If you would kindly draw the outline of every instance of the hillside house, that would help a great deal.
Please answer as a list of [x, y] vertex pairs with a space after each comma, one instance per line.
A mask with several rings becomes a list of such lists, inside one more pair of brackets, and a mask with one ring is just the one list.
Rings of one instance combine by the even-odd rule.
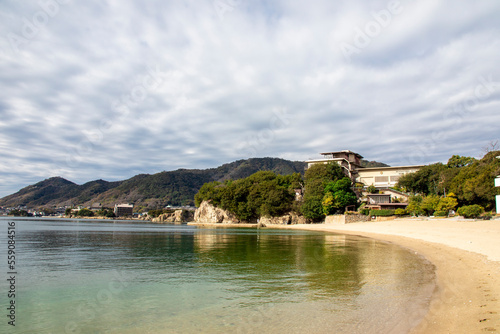
[[405, 209], [409, 203], [392, 202], [391, 194], [387, 194], [368, 194], [367, 196], [368, 200], [365, 208], [370, 209], [377, 210], [388, 209], [388, 210]]

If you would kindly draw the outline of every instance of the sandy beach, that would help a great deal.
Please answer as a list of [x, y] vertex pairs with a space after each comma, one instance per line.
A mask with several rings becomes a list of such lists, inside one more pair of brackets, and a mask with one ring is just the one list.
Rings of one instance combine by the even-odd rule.
[[420, 324], [411, 333], [469, 333], [500, 332], [500, 220], [478, 221], [455, 219], [397, 219], [392, 221], [329, 225], [323, 224], [286, 226], [286, 228], [336, 232], [369, 237], [394, 243], [410, 249], [424, 256], [437, 267], [437, 284], [428, 313]]

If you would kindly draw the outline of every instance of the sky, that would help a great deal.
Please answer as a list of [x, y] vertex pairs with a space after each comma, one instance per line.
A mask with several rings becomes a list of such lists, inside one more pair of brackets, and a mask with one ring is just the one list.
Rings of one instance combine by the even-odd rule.
[[59, 176], [80, 184], [96, 179], [123, 180], [138, 174], [189, 168], [203, 169], [250, 157], [276, 157], [293, 160], [320, 158], [319, 153], [349, 149], [371, 160], [381, 161], [394, 166], [445, 162], [454, 154], [481, 158], [485, 148], [500, 139], [500, 2], [496, 0], [344, 1], [321, 0], [299, 1], [222, 0], [166, 1], [104, 0], [100, 1], [50, 0], [31, 1], [1, 0], [0, 5], [0, 198], [27, 186], [53, 176]]

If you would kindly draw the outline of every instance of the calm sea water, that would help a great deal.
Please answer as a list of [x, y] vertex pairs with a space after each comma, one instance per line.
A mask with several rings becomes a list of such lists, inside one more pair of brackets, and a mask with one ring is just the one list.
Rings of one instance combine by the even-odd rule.
[[[132, 224], [124, 222], [70, 221], [57, 220], [0, 218], [0, 260], [1, 333], [392, 333], [403, 333], [418, 323], [425, 313], [434, 285], [434, 269], [432, 265], [412, 252], [394, 245], [365, 238], [319, 232], [255, 229], [198, 228], [185, 225]], [[16, 327], [8, 326], [8, 310], [7, 221], [16, 222]]]

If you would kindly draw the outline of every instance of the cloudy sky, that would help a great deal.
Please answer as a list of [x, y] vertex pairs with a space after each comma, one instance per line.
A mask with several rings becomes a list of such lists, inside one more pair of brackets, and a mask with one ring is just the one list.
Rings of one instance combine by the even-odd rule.
[[80, 184], [94, 179], [121, 180], [140, 173], [153, 173], [181, 168], [210, 168], [242, 158], [271, 156], [295, 160], [317, 159], [319, 152], [350, 149], [369, 159], [396, 165], [418, 164], [445, 161], [453, 154], [480, 157], [483, 148], [500, 137], [500, 2], [496, 0], [346, 1], [317, 0], [303, 1], [283, 0], [277, 1], [243, 0], [153, 1], [116, 0], [102, 1], [49, 0], [34, 1], [3, 0], [0, 4], [0, 197], [52, 176], [61, 176]]

